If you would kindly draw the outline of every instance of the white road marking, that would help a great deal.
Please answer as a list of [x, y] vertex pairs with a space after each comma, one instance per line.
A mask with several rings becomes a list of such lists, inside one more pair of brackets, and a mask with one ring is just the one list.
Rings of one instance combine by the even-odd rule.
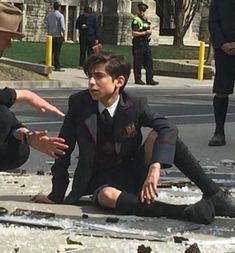
[[[190, 118], [201, 117], [214, 117], [214, 114], [194, 114], [190, 115], [190, 114], [188, 115], [165, 115], [166, 118], [188, 118], [192, 117]], [[30, 125], [46, 125], [44, 124], [48, 125], [61, 124], [64, 122], [62, 121], [43, 121], [39, 122], [26, 122], [23, 124]], [[227, 116], [235, 116], [235, 113], [227, 113]]]

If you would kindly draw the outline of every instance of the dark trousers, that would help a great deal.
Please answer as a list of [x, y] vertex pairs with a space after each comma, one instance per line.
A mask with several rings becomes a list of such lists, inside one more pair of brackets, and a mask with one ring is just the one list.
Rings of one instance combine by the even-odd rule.
[[133, 40], [133, 62], [134, 74], [135, 82], [139, 80], [141, 80], [141, 70], [142, 66], [143, 66], [146, 72], [146, 83], [148, 83], [152, 81], [153, 77], [153, 63], [151, 50], [149, 44], [146, 40]]
[[8, 170], [17, 168], [19, 167], [26, 162], [29, 156], [29, 146], [20, 141], [16, 139], [12, 136], [12, 129], [14, 120], [14, 116], [12, 112], [6, 106], [0, 105], [0, 171]]
[[[126, 177], [130, 179], [128, 184], [126, 184], [127, 189], [119, 189], [123, 191], [119, 197], [118, 197], [116, 205], [116, 211], [121, 214], [128, 215], [137, 215], [151, 217], [159, 217], [164, 216], [169, 218], [178, 219], [190, 219], [185, 212], [187, 205], [176, 205], [157, 201], [150, 204], [141, 203], [139, 199], [139, 192], [136, 193], [132, 193], [128, 190], [128, 186], [130, 186], [130, 181], [132, 177]], [[216, 184], [206, 175], [198, 162], [188, 149], [186, 145], [178, 138], [176, 144], [176, 151], [174, 160], [175, 166], [189, 178], [193, 182], [202, 190], [204, 198], [211, 196], [219, 191], [220, 187]], [[144, 181], [146, 177], [148, 172], [148, 168], [147, 168], [141, 172], [143, 172], [142, 180]], [[139, 185], [139, 191], [140, 191], [143, 184]], [[97, 200], [96, 198], [96, 203], [99, 204]]]
[[52, 47], [52, 51], [53, 55], [54, 65], [55, 69], [59, 69], [61, 67], [60, 62], [60, 55], [61, 49], [63, 42], [63, 37], [53, 37]]
[[80, 48], [80, 52], [79, 65], [82, 67], [84, 64], [86, 57], [91, 55], [92, 49], [92, 48], [94, 45], [95, 44], [93, 40], [87, 40], [87, 38], [83, 36], [80, 36], [79, 38]]
[[[144, 157], [144, 149], [142, 148], [138, 153], [134, 161], [124, 162], [115, 168], [111, 169], [107, 171], [100, 171], [98, 175], [95, 175], [94, 181], [92, 181], [91, 188], [98, 188], [103, 185], [107, 185], [112, 186], [122, 191], [138, 195], [147, 176], [149, 168], [145, 166]], [[176, 150], [174, 160], [174, 165], [186, 176], [200, 188], [203, 193], [204, 197], [210, 196], [214, 194], [219, 191], [219, 186], [212, 180], [205, 173], [196, 158], [192, 154], [188, 148], [180, 138], [177, 138], [176, 145]]]

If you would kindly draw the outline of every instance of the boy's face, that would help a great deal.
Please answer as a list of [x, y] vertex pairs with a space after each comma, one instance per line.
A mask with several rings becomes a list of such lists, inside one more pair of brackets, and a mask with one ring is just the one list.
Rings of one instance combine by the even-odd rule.
[[88, 85], [89, 83], [89, 91], [91, 96], [95, 101], [99, 101], [106, 106], [108, 106], [112, 104], [118, 96], [120, 87], [124, 86], [125, 79], [122, 75], [118, 77], [113, 80], [111, 76], [107, 73], [105, 68], [105, 64], [101, 63], [99, 63], [95, 65], [94, 66], [90, 73], [88, 77], [89, 79]]
[[0, 31], [0, 57], [1, 57], [5, 49], [11, 47], [11, 39], [12, 37], [10, 33]]

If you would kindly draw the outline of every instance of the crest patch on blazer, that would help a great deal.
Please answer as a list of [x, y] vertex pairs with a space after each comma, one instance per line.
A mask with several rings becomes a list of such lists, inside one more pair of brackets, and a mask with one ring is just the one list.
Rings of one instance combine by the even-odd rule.
[[131, 138], [135, 136], [137, 133], [135, 126], [135, 123], [132, 123], [128, 124], [125, 128], [125, 133], [127, 138]]

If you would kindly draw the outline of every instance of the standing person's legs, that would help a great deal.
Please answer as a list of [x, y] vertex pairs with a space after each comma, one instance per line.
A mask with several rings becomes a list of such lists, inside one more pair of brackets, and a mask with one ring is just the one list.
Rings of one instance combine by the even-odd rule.
[[215, 94], [213, 101], [214, 114], [216, 126], [214, 134], [208, 144], [210, 146], [221, 146], [226, 144], [225, 137], [224, 124], [225, 126], [226, 117], [229, 101], [229, 94], [233, 94], [235, 75], [235, 56], [228, 55], [219, 49], [215, 51], [215, 64], [216, 70], [214, 82], [213, 91]]
[[149, 44], [146, 43], [145, 48], [143, 59], [143, 65], [145, 69], [146, 73], [146, 83], [150, 85], [157, 85], [158, 83], [158, 82], [153, 80], [153, 61], [152, 56], [151, 49], [149, 45]]
[[86, 57], [87, 47], [86, 38], [83, 37], [85, 36], [81, 36], [79, 37], [80, 49], [80, 54], [79, 63], [80, 67], [83, 67]]
[[143, 85], [145, 84], [141, 79], [141, 69], [143, 61], [143, 56], [144, 52], [143, 47], [143, 43], [140, 41], [134, 41], [133, 44], [133, 62], [134, 80], [136, 84], [139, 84]]
[[61, 49], [63, 42], [63, 38], [61, 37], [53, 37], [53, 48], [54, 60], [54, 64], [55, 70], [60, 70], [60, 55]]
[[95, 44], [95, 43], [92, 39], [92, 41], [87, 41], [87, 52], [88, 58], [93, 52], [92, 48]]

